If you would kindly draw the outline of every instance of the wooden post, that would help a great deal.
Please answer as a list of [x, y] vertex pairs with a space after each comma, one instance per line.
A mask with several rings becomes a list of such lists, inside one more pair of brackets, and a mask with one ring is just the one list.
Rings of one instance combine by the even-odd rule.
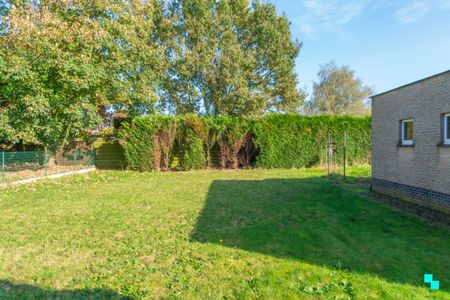
[[6, 181], [6, 177], [5, 164], [5, 153], [6, 152], [2, 151], [2, 178], [5, 182]]
[[344, 152], [343, 150], [344, 156], [344, 164], [343, 169], [344, 177], [344, 181], [346, 178], [346, 159], [347, 143], [347, 136], [345, 128], [344, 131]]
[[[328, 167], [328, 160], [329, 162], [328, 153], [328, 141], [327, 139], [326, 148], [326, 163]], [[327, 175], [329, 175], [328, 172], [327, 170]]]
[[331, 147], [331, 139], [330, 132], [328, 132], [328, 138], [327, 155], [327, 168], [328, 176], [330, 176], [330, 170], [331, 158], [332, 160], [330, 151]]

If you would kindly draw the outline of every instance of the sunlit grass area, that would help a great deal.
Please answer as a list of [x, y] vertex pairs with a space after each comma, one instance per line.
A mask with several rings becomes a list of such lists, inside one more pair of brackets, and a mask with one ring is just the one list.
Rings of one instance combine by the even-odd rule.
[[[0, 298], [103, 299], [179, 298], [228, 299], [450, 299], [450, 232], [363, 198], [330, 182], [322, 169], [288, 170], [208, 171], [177, 173], [99, 172], [0, 191]], [[441, 291], [431, 291], [423, 282], [423, 273], [431, 273], [440, 281]], [[349, 181], [369, 177], [368, 166], [349, 169]]]

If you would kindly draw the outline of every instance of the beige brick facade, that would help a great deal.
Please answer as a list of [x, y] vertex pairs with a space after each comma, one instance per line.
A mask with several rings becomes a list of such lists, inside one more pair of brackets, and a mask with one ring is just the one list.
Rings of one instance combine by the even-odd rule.
[[[400, 197], [400, 198], [442, 210], [450, 210], [450, 202], [447, 204], [445, 199], [441, 201], [434, 201], [434, 199], [424, 199], [436, 197], [419, 191], [436, 192], [443, 197], [450, 194], [450, 147], [441, 146], [444, 138], [443, 129], [443, 115], [450, 112], [450, 70], [437, 75], [399, 88], [373, 97], [372, 102], [372, 140], [373, 154], [372, 175], [374, 179], [373, 190]], [[401, 147], [401, 121], [407, 119], [414, 119], [414, 145], [410, 147]], [[392, 186], [388, 187], [381, 184], [374, 184], [378, 180], [401, 185], [403, 189], [397, 189]], [[404, 186], [414, 188], [410, 193], [404, 193]], [[421, 197], [414, 197], [418, 193]]]

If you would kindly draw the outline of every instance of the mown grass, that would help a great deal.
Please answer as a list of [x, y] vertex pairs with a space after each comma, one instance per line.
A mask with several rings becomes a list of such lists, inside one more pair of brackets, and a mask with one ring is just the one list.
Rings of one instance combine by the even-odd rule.
[[[122, 172], [99, 172], [0, 191], [0, 234], [0, 298], [101, 299], [155, 298], [250, 299], [450, 299], [450, 234], [448, 230], [431, 226], [420, 220], [372, 202], [330, 183], [319, 169], [305, 170], [257, 170], [233, 172], [142, 173]], [[430, 291], [423, 282], [423, 273], [433, 273], [441, 282], [441, 291]], [[368, 168], [350, 169], [350, 176], [368, 177]]]

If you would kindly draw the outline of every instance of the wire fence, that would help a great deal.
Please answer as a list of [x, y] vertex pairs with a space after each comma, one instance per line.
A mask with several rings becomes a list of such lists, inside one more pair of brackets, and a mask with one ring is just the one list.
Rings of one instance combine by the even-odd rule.
[[96, 165], [95, 164], [95, 151], [91, 150], [74, 149], [69, 151], [64, 152], [53, 155], [45, 151], [32, 151], [10, 152], [0, 152], [0, 160], [1, 182], [6, 183], [27, 179], [35, 178], [77, 170]]
[[[125, 170], [126, 164], [123, 148], [117, 140], [113, 138], [96, 138], [94, 141], [74, 143], [64, 151], [59, 152], [55, 155], [45, 151], [18, 151], [14, 152], [6, 151], [0, 151], [0, 183], [8, 183], [21, 180], [47, 176], [82, 169], [89, 167], [95, 166], [99, 169]], [[320, 155], [324, 157], [317, 166], [323, 166], [325, 173], [329, 176], [335, 175], [347, 177], [346, 167], [356, 164], [351, 158], [362, 156], [355, 153], [355, 149], [350, 148], [350, 159], [348, 159], [348, 154], [347, 141], [352, 142], [351, 137], [346, 131], [343, 131], [341, 136], [337, 134], [325, 136], [320, 152], [323, 151]], [[212, 152], [211, 165], [218, 168], [219, 164], [220, 148], [214, 148]], [[175, 152], [174, 158], [171, 162], [171, 167], [175, 170], [178, 166], [177, 156]], [[254, 160], [257, 158], [254, 157], [248, 160]], [[257, 151], [253, 151], [253, 156]], [[370, 157], [368, 161], [370, 164]]]
[[[346, 179], [347, 175], [348, 161], [347, 143], [350, 137], [345, 130], [342, 133], [342, 140], [337, 141], [333, 139], [331, 135], [329, 134], [327, 139], [325, 168], [326, 170], [327, 176], [339, 175]], [[370, 163], [370, 158], [368, 158], [368, 163]]]
[[[338, 161], [341, 161], [340, 160], [338, 156], [339, 155], [336, 150], [338, 146], [335, 141], [334, 142], [330, 133], [328, 133], [326, 149], [326, 162], [327, 176], [331, 176], [333, 174], [339, 174], [340, 168]], [[346, 162], [345, 152], [344, 150], [343, 160], [345, 166]], [[345, 141], [343, 147], [344, 149], [346, 148]], [[344, 172], [344, 176], [345, 178], [345, 174]], [[343, 138], [346, 139], [346, 137]], [[345, 132], [344, 135], [345, 137]]]

